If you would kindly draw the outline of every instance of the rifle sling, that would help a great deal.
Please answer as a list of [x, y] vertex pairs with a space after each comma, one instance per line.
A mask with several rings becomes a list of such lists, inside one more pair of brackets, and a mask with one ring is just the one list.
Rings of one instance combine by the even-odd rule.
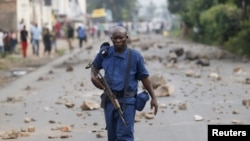
[[128, 82], [129, 78], [129, 74], [131, 66], [131, 59], [132, 49], [128, 48], [128, 53], [127, 57], [128, 55], [127, 67], [125, 77], [125, 81], [124, 92], [124, 96], [123, 107], [121, 107], [125, 109], [125, 104], [126, 100], [125, 102], [125, 96], [127, 92]]

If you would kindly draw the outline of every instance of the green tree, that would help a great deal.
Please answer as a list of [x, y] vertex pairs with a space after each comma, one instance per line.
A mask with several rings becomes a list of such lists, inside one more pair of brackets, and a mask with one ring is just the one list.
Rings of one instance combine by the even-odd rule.
[[236, 6], [231, 4], [219, 4], [201, 13], [200, 20], [200, 22], [203, 28], [202, 37], [202, 41], [206, 43], [210, 43], [215, 42], [218, 44], [228, 41], [229, 38], [234, 36], [239, 32], [240, 28], [240, 19], [238, 14], [238, 10]]
[[199, 29], [197, 34], [191, 30], [187, 30], [190, 31], [187, 35], [192, 39], [196, 41], [201, 41], [199, 42], [210, 44], [215, 43], [218, 45], [222, 45], [229, 50], [235, 53], [242, 54], [250, 54], [249, 50], [250, 39], [249, 41], [250, 27], [247, 25], [250, 25], [250, 0], [187, 0], [169, 0], [169, 5], [168, 7], [171, 13], [180, 15], [181, 19], [186, 26], [183, 26], [189, 29], [195, 28]]

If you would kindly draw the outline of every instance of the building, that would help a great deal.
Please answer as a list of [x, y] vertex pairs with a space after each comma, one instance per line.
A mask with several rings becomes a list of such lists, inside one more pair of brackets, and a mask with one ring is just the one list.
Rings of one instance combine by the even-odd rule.
[[4, 0], [0, 1], [0, 28], [17, 31], [21, 28], [20, 25], [26, 25], [28, 30], [30, 27], [31, 22], [33, 22], [37, 23], [40, 27], [45, 25], [51, 28], [56, 21], [57, 20], [62, 20], [81, 21], [82, 23], [86, 23], [86, 0]]
[[17, 27], [16, 24], [17, 26], [17, 16], [16, 5], [16, 1], [0, 1], [0, 28], [7, 31], [13, 30], [15, 31]]

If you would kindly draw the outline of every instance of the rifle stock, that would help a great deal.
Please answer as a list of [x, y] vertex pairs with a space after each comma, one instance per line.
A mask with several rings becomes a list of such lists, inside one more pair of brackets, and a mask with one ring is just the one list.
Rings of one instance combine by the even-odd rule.
[[96, 71], [96, 69], [91, 65], [93, 64], [89, 64], [86, 68], [86, 69], [92, 67], [93, 67], [92, 69], [94, 70], [97, 75], [99, 80], [101, 81], [105, 88], [104, 90], [104, 94], [106, 94], [109, 98], [109, 99], [115, 108], [117, 110], [122, 121], [125, 126], [127, 125], [127, 123], [124, 118], [123, 116], [123, 112], [121, 108], [118, 100], [111, 90], [106, 80], [101, 74], [101, 73]]

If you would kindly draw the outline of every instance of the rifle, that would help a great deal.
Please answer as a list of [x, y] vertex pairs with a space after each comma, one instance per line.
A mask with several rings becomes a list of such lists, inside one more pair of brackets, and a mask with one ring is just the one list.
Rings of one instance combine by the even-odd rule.
[[[122, 121], [125, 126], [127, 125], [127, 123], [124, 118], [123, 115], [123, 110], [122, 112], [121, 107], [118, 100], [111, 90], [106, 80], [99, 71], [98, 73], [94, 67], [93, 69], [97, 75], [98, 78], [104, 86], [105, 87], [104, 90], [104, 94], [109, 97], [110, 100], [113, 105], [118, 112], [120, 117]], [[87, 69], [91, 68], [92, 66], [93, 68], [93, 63], [89, 63], [88, 66], [84, 67]], [[102, 103], [101, 105], [104, 105], [103, 102], [105, 102], [105, 100], [102, 100]]]

